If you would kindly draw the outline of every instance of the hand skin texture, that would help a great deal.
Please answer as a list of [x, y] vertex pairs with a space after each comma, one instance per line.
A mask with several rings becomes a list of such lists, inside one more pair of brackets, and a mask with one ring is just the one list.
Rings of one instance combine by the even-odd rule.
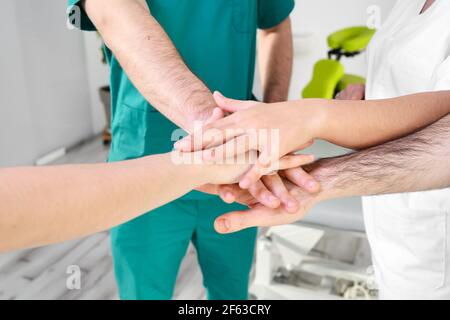
[[[152, 15], [145, 0], [86, 0], [81, 4], [91, 19], [107, 45], [115, 55], [128, 76], [140, 93], [157, 109], [170, 120], [188, 132], [193, 132], [197, 122], [203, 123], [212, 117], [216, 119], [224, 118], [222, 109], [213, 109], [217, 106], [210, 91], [201, 80], [196, 77], [187, 67], [163, 28]], [[286, 101], [291, 77], [293, 56], [292, 33], [290, 18], [288, 18], [273, 28], [258, 31], [258, 51], [260, 56], [259, 63], [265, 102]], [[262, 202], [272, 207], [280, 205], [279, 199], [261, 183], [255, 183], [250, 191]], [[287, 205], [295, 203], [295, 199], [285, 194], [282, 200]], [[281, 181], [275, 177], [267, 178], [273, 183]], [[283, 186], [278, 185], [277, 190], [282, 190]]]
[[[245, 205], [252, 203], [260, 203], [266, 207], [275, 209], [282, 205], [289, 212], [296, 213], [299, 207], [297, 200], [291, 194], [288, 189], [286, 184], [289, 180], [283, 181], [279, 174], [272, 174], [278, 170], [282, 170], [284, 176], [293, 181], [300, 181], [303, 179], [301, 166], [314, 162], [314, 156], [310, 155], [288, 155], [281, 159], [276, 168], [266, 167], [264, 172], [269, 174], [263, 175], [262, 179], [245, 191], [248, 196], [249, 200], [241, 203]], [[238, 184], [215, 185], [207, 184], [196, 189], [196, 190], [207, 193], [218, 195], [227, 203], [235, 203], [234, 192], [241, 190]]]
[[165, 31], [153, 16], [144, 0], [86, 0], [81, 4], [101, 35], [105, 43], [115, 55], [126, 73], [134, 85], [145, 98], [151, 104], [170, 120], [188, 132], [192, 131], [196, 121], [205, 121], [210, 118], [216, 105], [211, 92], [202, 81], [191, 72], [184, 62]]
[[[175, 147], [182, 151], [206, 149], [203, 153], [204, 158], [213, 161], [216, 155], [234, 156], [239, 153], [244, 153], [250, 150], [257, 150], [261, 153], [259, 162], [240, 180], [240, 187], [246, 189], [261, 178], [261, 169], [280, 158], [280, 156], [297, 151], [314, 139], [322, 139], [350, 149], [363, 149], [389, 141], [417, 131], [438, 120], [450, 112], [450, 91], [416, 94], [392, 99], [364, 101], [308, 99], [282, 103], [268, 104], [249, 101], [238, 101], [226, 98], [215, 92], [216, 103], [224, 110], [234, 114], [207, 125], [200, 133], [189, 136], [177, 143]], [[270, 140], [262, 140], [252, 139], [252, 131], [261, 129], [270, 130], [279, 130], [280, 144], [278, 149], [270, 145]], [[271, 149], [280, 151], [272, 154]]]
[[[246, 211], [229, 213], [218, 218], [215, 223], [216, 230], [221, 233], [229, 233], [255, 226], [271, 226], [291, 223], [303, 218], [310, 208], [322, 201], [335, 198], [355, 196], [361, 196], [432, 190], [450, 187], [450, 114], [426, 128], [410, 135], [381, 145], [340, 157], [325, 159], [318, 161], [305, 169], [321, 183], [322, 188], [319, 193], [312, 195], [291, 184], [288, 187], [300, 203], [300, 208], [294, 215], [281, 209], [274, 210], [258, 205]], [[235, 197], [238, 202], [245, 202], [250, 200], [244, 190], [237, 190]]]

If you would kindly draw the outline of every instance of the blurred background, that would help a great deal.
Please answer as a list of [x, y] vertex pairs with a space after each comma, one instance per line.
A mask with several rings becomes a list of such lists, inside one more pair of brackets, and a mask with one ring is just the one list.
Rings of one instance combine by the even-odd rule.
[[[0, 166], [39, 165], [58, 163], [102, 162], [106, 160], [108, 147], [102, 143], [107, 120], [104, 102], [99, 90], [108, 84], [108, 67], [102, 62], [101, 41], [97, 34], [70, 30], [66, 24], [66, 0], [1, 0], [0, 37], [2, 41], [0, 65]], [[264, 276], [262, 271], [273, 258], [264, 248], [258, 251], [255, 279], [252, 289], [254, 298], [327, 298], [358, 297], [358, 279], [370, 277], [370, 254], [365, 237], [361, 214], [360, 199], [346, 199], [326, 204], [314, 210], [305, 223], [272, 230], [271, 236], [262, 235], [260, 244], [275, 239], [295, 239], [304, 243], [303, 247], [277, 252], [287, 260], [294, 259], [283, 266], [270, 267], [271, 277]], [[0, 254], [0, 299], [116, 299], [117, 295], [109, 252], [108, 233], [54, 246], [4, 254]], [[366, 25], [369, 15], [368, 9], [377, 6], [382, 22], [395, 2], [391, 0], [299, 0], [292, 16], [295, 48], [295, 62], [290, 99], [299, 99], [303, 88], [311, 78], [314, 62], [325, 57], [328, 50], [326, 36], [344, 27]], [[201, 275], [197, 267], [194, 250], [189, 250], [180, 272], [175, 298], [195, 299], [205, 297], [201, 285]], [[343, 61], [346, 71], [365, 76], [365, 54]], [[79, 266], [83, 277], [82, 289], [69, 289], [66, 282], [71, 272], [69, 266]], [[323, 157], [347, 152], [319, 141], [312, 151]], [[275, 279], [278, 284], [295, 284], [296, 292], [278, 291], [272, 284]], [[306, 255], [313, 255], [312, 261], [320, 260], [320, 264], [304, 264]], [[296, 273], [291, 271], [302, 262], [304, 268]], [[361, 294], [364, 298], [369, 288], [364, 284]], [[257, 97], [261, 91], [256, 80], [255, 91]]]

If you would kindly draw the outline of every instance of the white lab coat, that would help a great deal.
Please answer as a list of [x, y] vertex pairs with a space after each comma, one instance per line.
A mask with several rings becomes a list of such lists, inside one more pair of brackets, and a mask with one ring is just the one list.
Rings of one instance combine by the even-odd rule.
[[[375, 274], [382, 299], [450, 299], [450, 189], [443, 190], [369, 197], [363, 198], [364, 217], [368, 236], [372, 249]], [[368, 49], [368, 72], [366, 99], [383, 99], [421, 92], [439, 90], [450, 90], [450, 0], [438, 0], [424, 14], [418, 15], [425, 4], [425, 0], [399, 0], [383, 26], [376, 34]]]

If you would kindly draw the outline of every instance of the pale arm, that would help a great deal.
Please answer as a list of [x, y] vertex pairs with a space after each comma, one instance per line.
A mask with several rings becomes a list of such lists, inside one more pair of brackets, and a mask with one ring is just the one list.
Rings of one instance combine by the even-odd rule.
[[450, 112], [450, 91], [440, 91], [406, 96], [392, 99], [359, 101], [340, 101], [336, 100], [330, 101], [322, 100], [317, 103], [324, 106], [325, 115], [316, 138], [320, 138], [342, 146], [354, 149], [362, 149], [401, 137], [421, 129], [438, 120]]
[[149, 102], [170, 120], [184, 129], [191, 131], [195, 120], [203, 121], [209, 118], [216, 105], [210, 91], [203, 82], [196, 77], [185, 64], [166, 33], [150, 12], [145, 1], [139, 0], [84, 0], [84, 7], [87, 13], [102, 36], [106, 44], [112, 51], [135, 86]]
[[194, 165], [178, 165], [173, 162], [170, 153], [124, 162], [109, 164], [75, 165], [52, 167], [8, 168], [0, 169], [0, 251], [33, 246], [38, 246], [70, 239], [105, 230], [130, 220], [144, 213], [180, 197], [194, 188], [207, 183], [232, 183], [247, 169], [247, 165], [234, 166]]

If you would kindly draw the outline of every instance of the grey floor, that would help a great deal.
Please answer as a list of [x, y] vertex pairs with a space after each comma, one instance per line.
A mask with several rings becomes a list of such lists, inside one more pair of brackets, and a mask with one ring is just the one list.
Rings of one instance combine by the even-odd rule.
[[[118, 299], [118, 293], [115, 285], [108, 233], [104, 232], [83, 239], [45, 247], [3, 254], [0, 255], [0, 300], [23, 299]], [[201, 283], [201, 274], [197, 262], [195, 252], [191, 246], [181, 266], [174, 299], [204, 299], [205, 293]], [[66, 156], [58, 160], [56, 164], [71, 163], [85, 163], [104, 162], [107, 157], [108, 149], [102, 146], [101, 140], [97, 139], [70, 150]], [[66, 284], [69, 276], [68, 271], [71, 266], [78, 266], [81, 271], [81, 289], [69, 290]]]

